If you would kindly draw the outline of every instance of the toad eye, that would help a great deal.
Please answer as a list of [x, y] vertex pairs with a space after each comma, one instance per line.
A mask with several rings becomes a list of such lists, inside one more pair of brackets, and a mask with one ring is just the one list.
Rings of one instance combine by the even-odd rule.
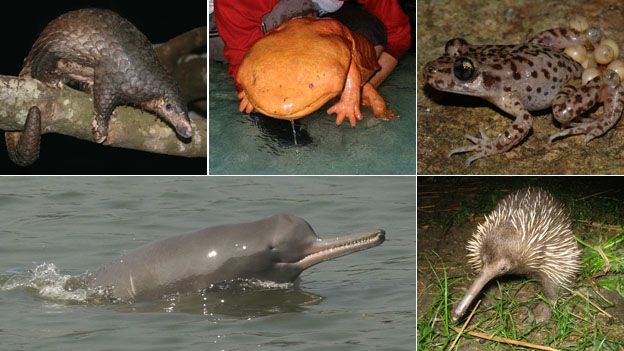
[[476, 71], [473, 63], [469, 59], [465, 58], [460, 58], [454, 61], [453, 70], [455, 76], [460, 80], [465, 81], [474, 78]]
[[171, 111], [173, 107], [172, 106], [170, 103], [168, 103], [165, 105], [165, 109], [168, 111]]

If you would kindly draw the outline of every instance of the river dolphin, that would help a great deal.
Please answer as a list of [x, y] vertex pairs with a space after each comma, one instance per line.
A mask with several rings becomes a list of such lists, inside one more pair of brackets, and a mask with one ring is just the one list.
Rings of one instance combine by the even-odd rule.
[[86, 276], [86, 284], [92, 288], [104, 288], [113, 299], [128, 302], [135, 302], [156, 299], [168, 294], [196, 291], [207, 288], [216, 283], [241, 278], [252, 278], [280, 283], [293, 281], [306, 269], [318, 263], [379, 245], [385, 240], [385, 231], [381, 229], [330, 239], [320, 239], [305, 220], [290, 214], [279, 214], [254, 222], [217, 226], [156, 241], [138, 248], [116, 260], [104, 265]]

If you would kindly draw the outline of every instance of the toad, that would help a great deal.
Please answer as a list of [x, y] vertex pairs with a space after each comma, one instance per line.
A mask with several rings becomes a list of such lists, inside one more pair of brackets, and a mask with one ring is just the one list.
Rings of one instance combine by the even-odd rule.
[[336, 124], [340, 126], [346, 118], [353, 127], [363, 117], [359, 104], [369, 105], [377, 119], [393, 119], [397, 117], [386, 105], [383, 99], [372, 84], [367, 82], [379, 68], [374, 49], [370, 42], [359, 34], [351, 31], [337, 20], [305, 17], [291, 19], [269, 32], [249, 49], [237, 73], [236, 81], [242, 88], [238, 95], [240, 102], [239, 110], [248, 113], [255, 111], [274, 118], [292, 120], [306, 116], [317, 110], [334, 97], [340, 96], [340, 100], [327, 110], [328, 114], [336, 113]]
[[[474, 144], [450, 150], [448, 156], [459, 153], [475, 152], [466, 162], [466, 166], [480, 158], [506, 152], [519, 143], [527, 136], [532, 126], [532, 116], [527, 112], [552, 108], [555, 119], [560, 122], [563, 130], [550, 136], [549, 143], [559, 137], [576, 134], [585, 134], [584, 144], [608, 131], [619, 119], [624, 107], [624, 90], [615, 72], [608, 70], [582, 87], [580, 79], [583, 71], [582, 66], [564, 53], [563, 48], [573, 45], [592, 45], [577, 30], [562, 28], [557, 28], [540, 33], [526, 43], [517, 45], [472, 45], [462, 38], [453, 39], [447, 42], [444, 55], [426, 65], [424, 71], [425, 80], [432, 87], [438, 90], [483, 98], [515, 117], [514, 122], [494, 139], [490, 139], [480, 127], [481, 138], [466, 134], [466, 138]], [[604, 102], [604, 114], [578, 120], [580, 116], [599, 102]]]

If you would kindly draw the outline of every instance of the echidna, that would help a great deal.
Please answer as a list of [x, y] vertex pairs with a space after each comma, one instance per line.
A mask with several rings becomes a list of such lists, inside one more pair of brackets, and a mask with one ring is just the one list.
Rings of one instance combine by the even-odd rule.
[[[473, 268], [480, 273], [453, 312], [452, 317], [455, 322], [462, 316], [475, 297], [488, 282], [495, 277], [507, 274], [515, 274], [526, 275], [539, 281], [547, 298], [554, 303], [562, 287], [567, 287], [572, 284], [580, 270], [580, 251], [573, 236], [570, 219], [562, 204], [546, 191], [535, 188], [526, 188], [511, 194], [502, 199], [491, 214], [487, 215], [484, 223], [480, 224], [467, 246], [469, 260]], [[534, 311], [535, 321], [540, 322], [550, 319], [551, 313], [547, 304], [541, 302]]]

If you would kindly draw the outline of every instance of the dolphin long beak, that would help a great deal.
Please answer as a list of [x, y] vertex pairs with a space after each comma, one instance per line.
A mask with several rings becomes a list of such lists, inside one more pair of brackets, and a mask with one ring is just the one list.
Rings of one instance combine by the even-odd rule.
[[354, 234], [333, 239], [320, 239], [305, 251], [305, 257], [294, 263], [302, 270], [306, 269], [321, 262], [332, 259], [377, 246], [385, 241], [385, 232], [382, 228], [371, 232]]

